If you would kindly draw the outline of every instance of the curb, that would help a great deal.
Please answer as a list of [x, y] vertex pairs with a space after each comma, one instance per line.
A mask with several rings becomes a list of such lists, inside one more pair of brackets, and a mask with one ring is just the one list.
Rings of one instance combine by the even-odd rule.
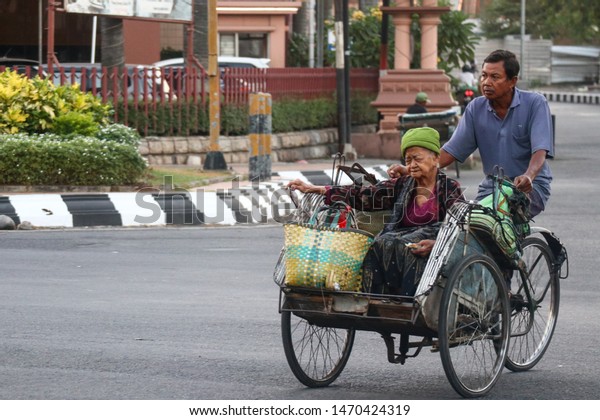
[[[285, 222], [289, 217], [294, 207], [289, 196], [283, 188], [289, 180], [299, 178], [314, 184], [332, 184], [332, 169], [326, 170], [287, 171], [273, 172], [272, 177], [278, 177], [278, 181], [266, 182], [250, 182], [238, 188], [222, 189], [207, 191], [201, 188], [191, 191], [183, 190], [161, 191], [157, 189], [145, 189], [135, 192], [81, 193], [57, 194], [20, 194], [0, 196], [0, 213], [8, 216], [18, 225], [26, 221], [36, 228], [58, 228], [112, 226], [119, 227], [256, 224], [276, 222]], [[386, 177], [387, 165], [379, 165], [365, 168], [380, 178]], [[346, 176], [342, 184], [352, 183]]]
[[558, 92], [559, 91], [548, 92], [542, 91], [541, 94], [545, 96], [548, 101], [553, 102], [561, 102], [583, 104], [589, 104], [600, 105], [600, 93]]

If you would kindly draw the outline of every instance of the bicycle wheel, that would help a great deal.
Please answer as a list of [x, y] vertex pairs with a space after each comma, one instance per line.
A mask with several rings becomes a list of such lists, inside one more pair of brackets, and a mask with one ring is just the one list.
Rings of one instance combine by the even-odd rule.
[[471, 398], [486, 395], [498, 379], [506, 360], [510, 326], [510, 316], [508, 294], [505, 282], [497, 265], [491, 258], [485, 255], [470, 255], [458, 263], [447, 280], [440, 306], [438, 338], [442, 362], [447, 377], [454, 389], [462, 396]]
[[[523, 247], [523, 258], [526, 268], [526, 284], [523, 283], [523, 279], [519, 271], [515, 271], [511, 281], [511, 312], [511, 336], [506, 367], [513, 371], [522, 371], [529, 370], [541, 360], [552, 338], [558, 316], [560, 291], [558, 274], [552, 271], [553, 258], [549, 247], [546, 242], [539, 238], [529, 237], [524, 240]], [[526, 285], [529, 293], [525, 289]]]
[[324, 387], [336, 380], [343, 370], [349, 358], [353, 345], [355, 334], [355, 329], [341, 329], [322, 327], [317, 326], [293, 314], [289, 311], [283, 311], [281, 320], [283, 345], [287, 361], [293, 373], [300, 382], [309, 387]]

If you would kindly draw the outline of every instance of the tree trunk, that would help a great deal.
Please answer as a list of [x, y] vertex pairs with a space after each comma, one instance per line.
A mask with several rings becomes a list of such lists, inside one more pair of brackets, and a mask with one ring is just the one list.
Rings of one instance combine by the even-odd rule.
[[202, 65], [204, 69], [208, 69], [208, 31], [209, 27], [208, 22], [208, 4], [207, 0], [194, 0], [194, 11], [193, 15], [194, 21], [193, 51], [196, 58]]
[[101, 65], [110, 69], [115, 67], [123, 69], [125, 62], [123, 23], [123, 19], [100, 16], [99, 19], [99, 23], [101, 38]]
[[306, 38], [308, 38], [309, 34], [309, 26], [310, 22], [309, 13], [309, 1], [303, 1], [301, 6], [298, 11], [293, 17], [292, 24], [292, 31], [297, 34], [300, 34]]

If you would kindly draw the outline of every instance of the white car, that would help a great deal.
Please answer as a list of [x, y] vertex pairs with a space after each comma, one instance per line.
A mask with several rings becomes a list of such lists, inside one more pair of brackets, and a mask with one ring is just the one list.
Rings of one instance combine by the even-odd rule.
[[[218, 56], [218, 66], [221, 68], [269, 68], [270, 59], [264, 58], [241, 57], [231, 56]], [[153, 67], [179, 67], [184, 65], [184, 57], [181, 57], [158, 61], [152, 64]]]
[[[235, 94], [240, 94], [263, 90], [265, 87], [257, 83], [250, 83], [245, 80], [240, 78], [236, 78], [232, 80], [226, 85], [222, 74], [227, 68], [268, 69], [270, 60], [271, 59], [261, 58], [226, 56], [218, 56], [218, 66], [221, 72], [220, 85], [221, 91], [226, 91]], [[184, 62], [184, 57], [181, 57], [157, 61], [150, 66], [162, 69], [165, 77], [174, 88], [178, 85], [177, 78], [183, 73], [170, 73], [169, 69], [185, 73]], [[181, 87], [184, 91], [185, 86]]]

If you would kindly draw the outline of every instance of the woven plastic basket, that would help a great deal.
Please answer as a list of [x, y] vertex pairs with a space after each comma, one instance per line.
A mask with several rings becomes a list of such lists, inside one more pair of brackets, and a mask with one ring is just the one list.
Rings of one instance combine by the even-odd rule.
[[361, 269], [364, 258], [374, 238], [370, 233], [352, 229], [343, 229], [324, 227], [307, 224], [290, 223], [284, 226], [286, 257], [286, 285], [319, 288], [331, 290], [352, 291], [361, 291]]

